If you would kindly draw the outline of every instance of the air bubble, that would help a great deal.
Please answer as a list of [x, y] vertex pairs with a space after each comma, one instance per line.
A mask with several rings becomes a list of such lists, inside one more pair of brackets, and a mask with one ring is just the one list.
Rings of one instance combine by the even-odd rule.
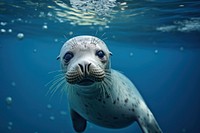
[[39, 17], [45, 17], [45, 13], [44, 12], [40, 12]]
[[17, 36], [18, 39], [22, 40], [24, 38], [24, 34], [22, 33], [18, 33]]
[[6, 127], [9, 129], [7, 130], [12, 130], [12, 127], [10, 126]]
[[5, 29], [1, 29], [1, 33], [5, 33], [7, 31]]
[[81, 0], [70, 0], [70, 3], [72, 6], [74, 8], [84, 12], [93, 12], [97, 15], [104, 16], [110, 15], [110, 12], [112, 12], [112, 8], [116, 6], [116, 0], [83, 0], [85, 1]]
[[13, 81], [12, 83], [11, 81], [11, 86], [15, 87], [16, 85], [17, 84]]
[[158, 52], [157, 48], [154, 52], [156, 55]]
[[52, 107], [52, 105], [51, 104], [47, 104], [47, 109], [51, 109]]
[[51, 12], [48, 12], [47, 16], [52, 17], [53, 16]]
[[8, 106], [11, 105], [13, 100], [12, 101], [12, 97], [8, 96], [10, 97], [6, 97], [5, 101]]
[[50, 116], [49, 119], [51, 120], [55, 120], [55, 117], [54, 116]]
[[56, 38], [55, 37], [54, 42], [58, 42], [58, 39]]
[[[71, 25], [75, 26], [77, 24], [74, 22], [70, 22]], [[58, 21], [62, 23], [63, 21], [64, 20], [60, 20]]]
[[12, 31], [12, 29], [8, 29], [8, 32], [11, 33]]
[[63, 115], [67, 115], [67, 112], [65, 111], [60, 111], [60, 114]]
[[12, 126], [14, 124], [12, 122], [8, 122], [8, 125]]
[[48, 27], [45, 23], [45, 26], [44, 24], [42, 28], [46, 30], [47, 28], [48, 30]]
[[97, 29], [99, 29], [99, 31], [103, 31], [103, 27], [101, 26]]
[[33, 52], [36, 53], [37, 51], [37, 49], [33, 49]]
[[18, 18], [17, 21], [22, 21], [22, 19], [20, 18]]
[[4, 26], [7, 25], [7, 22], [1, 22], [0, 25]]
[[71, 31], [70, 30], [69, 35], [73, 35], [73, 32]]
[[107, 24], [105, 27], [106, 28], [108, 28], [106, 29], [110, 28]]
[[133, 56], [133, 53], [131, 51], [130, 56]]
[[184, 47], [180, 47], [180, 51], [183, 51], [184, 49]]

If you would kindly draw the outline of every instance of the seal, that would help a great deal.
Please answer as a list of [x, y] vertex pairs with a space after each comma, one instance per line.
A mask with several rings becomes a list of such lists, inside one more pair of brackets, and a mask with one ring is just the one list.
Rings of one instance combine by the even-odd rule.
[[62, 47], [59, 55], [56, 59], [60, 59], [62, 71], [64, 74], [64, 79], [66, 83], [67, 96], [69, 104], [70, 111], [73, 127], [76, 132], [82, 132], [86, 129], [87, 121], [103, 127], [112, 128], [121, 128], [126, 127], [136, 121], [139, 125], [143, 133], [163, 133], [150, 110], [145, 103], [142, 97], [132, 82], [125, 76], [119, 72], [115, 70], [111, 69], [111, 64], [110, 57], [112, 54], [108, 49], [106, 45], [103, 41], [96, 37], [92, 36], [77, 36], [67, 41]]

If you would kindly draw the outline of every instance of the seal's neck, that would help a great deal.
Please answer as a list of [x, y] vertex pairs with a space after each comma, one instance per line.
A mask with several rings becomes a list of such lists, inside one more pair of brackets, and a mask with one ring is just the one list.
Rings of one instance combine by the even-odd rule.
[[97, 97], [100, 93], [101, 89], [100, 88], [100, 83], [94, 83], [94, 84], [87, 86], [73, 85], [75, 86], [71, 88], [75, 90], [72, 91], [75, 92], [77, 95], [82, 96], [88, 98], [93, 98]]

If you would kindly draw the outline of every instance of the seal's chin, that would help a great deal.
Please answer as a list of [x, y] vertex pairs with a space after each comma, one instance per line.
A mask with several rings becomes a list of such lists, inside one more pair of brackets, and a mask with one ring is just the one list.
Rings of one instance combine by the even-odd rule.
[[84, 79], [79, 82], [77, 84], [81, 86], [88, 86], [94, 84], [95, 81], [94, 81], [90, 79]]

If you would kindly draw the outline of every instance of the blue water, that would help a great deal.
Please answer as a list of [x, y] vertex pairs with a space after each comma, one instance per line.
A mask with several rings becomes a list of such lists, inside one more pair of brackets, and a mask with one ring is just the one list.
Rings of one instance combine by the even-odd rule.
[[[116, 69], [122, 72], [131, 79], [138, 89], [156, 118], [164, 133], [198, 133], [200, 129], [199, 124], [200, 114], [200, 90], [199, 92], [200, 73], [200, 1], [178, 0], [164, 0], [160, 1], [154, 0], [123, 0], [125, 1], [105, 0], [98, 1], [92, 0], [85, 0], [86, 4], [82, 6], [78, 0], [78, 4], [73, 1], [51, 0], [38, 1], [24, 0], [1, 0], [0, 3], [0, 105], [0, 133], [69, 133], [74, 132], [68, 110], [67, 98], [59, 90], [54, 96], [46, 95], [50, 86], [45, 86], [57, 73], [48, 73], [60, 69], [59, 61], [56, 58], [63, 43], [72, 37], [79, 35], [93, 35], [103, 39], [113, 53], [112, 60], [112, 68]], [[114, 130], [100, 127], [89, 123], [85, 133], [99, 133], [103, 132], [108, 133], [114, 132], [119, 133], [141, 133], [139, 126], [135, 123], [126, 128]], [[20, 40], [20, 32], [24, 35]]]

